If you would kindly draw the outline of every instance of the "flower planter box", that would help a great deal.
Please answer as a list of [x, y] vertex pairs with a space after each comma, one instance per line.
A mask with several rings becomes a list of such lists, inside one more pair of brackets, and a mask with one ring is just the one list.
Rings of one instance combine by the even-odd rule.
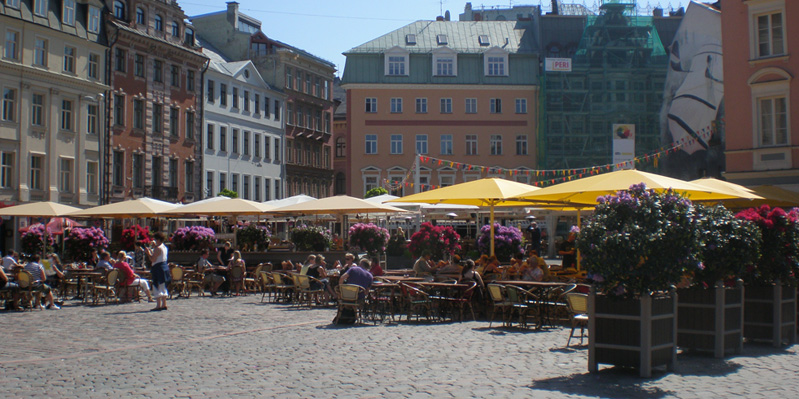
[[731, 353], [737, 354], [741, 353], [743, 346], [743, 303], [744, 291], [743, 284], [739, 281], [735, 287], [724, 287], [723, 282], [718, 282], [715, 287], [706, 289], [697, 287], [678, 290], [678, 304], [677, 343], [679, 347], [693, 351], [710, 352], [717, 358], [721, 358]]
[[638, 369], [641, 377], [651, 377], [653, 367], [666, 366], [668, 370], [673, 370], [676, 365], [677, 295], [675, 291], [662, 295], [643, 296], [638, 299], [618, 299], [595, 293], [596, 289], [592, 286], [588, 304], [589, 322], [589, 341], [588, 368], [590, 372], [597, 372], [599, 363]]
[[785, 344], [792, 344], [796, 342], [797, 307], [797, 291], [794, 287], [783, 285], [778, 281], [773, 284], [767, 285], [747, 285], [745, 290], [744, 329], [744, 336], [748, 341], [771, 343], [775, 348]]

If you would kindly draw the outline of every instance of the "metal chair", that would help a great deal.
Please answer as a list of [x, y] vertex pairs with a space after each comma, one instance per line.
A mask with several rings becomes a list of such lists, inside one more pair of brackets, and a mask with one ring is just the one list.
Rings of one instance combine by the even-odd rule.
[[355, 324], [362, 321], [365, 302], [365, 297], [366, 291], [362, 286], [351, 284], [341, 284], [337, 286], [338, 294], [338, 308], [337, 313], [334, 319], [334, 324], [338, 324], [345, 309], [352, 309], [355, 313]]
[[492, 308], [492, 313], [489, 328], [492, 326], [498, 307], [502, 312], [503, 322], [503, 326], [507, 326], [509, 324], [507, 314], [509, 310], [513, 308], [513, 303], [506, 298], [504, 292], [504, 286], [499, 284], [488, 284], [487, 289], [491, 298], [493, 307]]
[[568, 308], [571, 313], [571, 322], [572, 326], [567, 344], [568, 347], [573, 336], [575, 328], [578, 326], [581, 328], [580, 333], [580, 345], [582, 345], [585, 334], [585, 329], [587, 326], [589, 321], [588, 312], [588, 295], [580, 293], [569, 292], [565, 296]]
[[97, 305], [101, 296], [104, 300], [105, 305], [109, 303], [109, 299], [114, 300], [116, 299], [116, 289], [119, 273], [119, 269], [114, 269], [105, 274], [104, 276], [99, 282], [94, 284], [91, 286], [92, 294], [92, 304]]

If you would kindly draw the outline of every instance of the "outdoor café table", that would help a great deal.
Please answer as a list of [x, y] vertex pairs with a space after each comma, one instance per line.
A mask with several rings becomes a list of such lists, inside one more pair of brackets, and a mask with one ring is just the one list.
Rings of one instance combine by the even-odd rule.
[[536, 299], [538, 309], [539, 321], [538, 325], [540, 329], [545, 324], [552, 325], [551, 320], [551, 314], [552, 308], [559, 305], [560, 289], [573, 285], [568, 283], [558, 282], [545, 282], [518, 280], [501, 280], [494, 282], [498, 284], [517, 286], [530, 292]]
[[416, 283], [425, 281], [424, 277], [417, 277], [395, 276], [381, 276], [377, 278], [379, 279], [394, 283], [398, 283], [402, 282], [407, 283]]
[[89, 283], [101, 278], [104, 274], [103, 272], [92, 269], [66, 269], [66, 278], [71, 279], [76, 279], [78, 283], [77, 294], [75, 299], [88, 300], [90, 285]]
[[390, 276], [408, 276], [414, 274], [414, 273], [413, 269], [391, 269], [387, 270], [384, 270], [385, 275]]
[[433, 303], [434, 309], [438, 314], [439, 318], [443, 320], [448, 312], [452, 312], [453, 320], [455, 311], [450, 305], [461, 298], [462, 292], [471, 286], [467, 284], [422, 281], [414, 283], [419, 288], [428, 292]]
[[377, 321], [378, 319], [382, 322], [388, 316], [393, 321], [396, 310], [401, 308], [401, 302], [402, 297], [399, 283], [390, 283], [377, 280], [372, 283], [370, 288], [366, 303], [367, 309], [367, 314], [371, 317], [373, 321]]

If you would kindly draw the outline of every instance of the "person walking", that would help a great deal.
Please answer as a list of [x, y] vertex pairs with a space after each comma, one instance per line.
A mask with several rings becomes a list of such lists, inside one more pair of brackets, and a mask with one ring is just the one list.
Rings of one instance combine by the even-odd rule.
[[154, 238], [155, 242], [155, 248], [144, 248], [152, 264], [151, 269], [151, 274], [154, 285], [154, 295], [156, 302], [156, 307], [150, 310], [155, 311], [167, 310], [166, 301], [168, 296], [167, 285], [171, 280], [171, 276], [167, 262], [168, 256], [168, 250], [164, 242], [166, 237], [160, 232], [155, 234]]

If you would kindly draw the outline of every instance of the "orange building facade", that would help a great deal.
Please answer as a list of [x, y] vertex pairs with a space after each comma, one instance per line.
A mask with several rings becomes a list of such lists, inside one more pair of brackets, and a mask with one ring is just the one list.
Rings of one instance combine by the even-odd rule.
[[799, 114], [799, 57], [799, 37], [795, 33], [799, 26], [799, 3], [789, 0], [728, 0], [722, 2], [722, 37], [724, 60], [726, 147], [726, 178], [731, 181], [746, 185], [770, 184], [793, 190], [799, 190], [799, 119], [793, 117]]

